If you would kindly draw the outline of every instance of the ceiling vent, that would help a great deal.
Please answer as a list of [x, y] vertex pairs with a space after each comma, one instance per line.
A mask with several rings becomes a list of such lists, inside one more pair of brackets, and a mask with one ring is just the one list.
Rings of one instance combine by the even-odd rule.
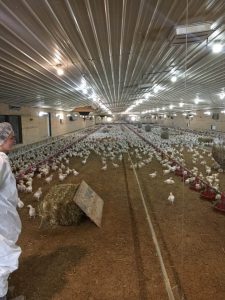
[[9, 110], [18, 111], [22, 108], [19, 106], [9, 105]]
[[212, 27], [212, 23], [210, 22], [202, 22], [200, 23], [195, 23], [193, 24], [176, 26], [170, 38], [170, 43], [173, 45], [180, 45], [188, 43], [200, 43], [208, 39], [208, 38], [212, 33], [213, 32]]

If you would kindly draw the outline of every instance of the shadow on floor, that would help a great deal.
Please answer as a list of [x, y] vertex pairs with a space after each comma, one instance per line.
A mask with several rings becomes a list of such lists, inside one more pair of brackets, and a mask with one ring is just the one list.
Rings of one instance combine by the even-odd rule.
[[63, 288], [66, 283], [65, 273], [71, 271], [78, 265], [80, 261], [86, 254], [86, 249], [76, 246], [66, 247], [62, 247], [58, 248], [55, 252], [45, 255], [41, 256], [31, 256], [20, 263], [19, 269], [12, 275], [12, 279], [10, 281], [10, 285], [16, 285], [16, 294], [20, 293], [21, 294], [25, 295], [27, 300], [47, 300], [51, 299], [55, 294], [60, 292]]

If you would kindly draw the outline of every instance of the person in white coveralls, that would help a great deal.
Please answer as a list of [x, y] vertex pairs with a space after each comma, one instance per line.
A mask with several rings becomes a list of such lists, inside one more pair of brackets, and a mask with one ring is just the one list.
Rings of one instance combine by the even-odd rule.
[[[4, 123], [0, 123], [0, 300], [7, 300], [6, 295], [8, 291], [8, 278], [11, 273], [18, 268], [18, 260], [21, 253], [21, 249], [16, 243], [18, 239], [19, 235], [21, 231], [21, 221], [17, 209], [18, 197], [15, 178], [11, 170], [7, 154], [12, 148], [15, 143], [15, 139], [13, 130], [11, 124], [6, 122], [2, 122]], [[20, 298], [20, 295], [19, 299], [24, 299], [24, 297]]]

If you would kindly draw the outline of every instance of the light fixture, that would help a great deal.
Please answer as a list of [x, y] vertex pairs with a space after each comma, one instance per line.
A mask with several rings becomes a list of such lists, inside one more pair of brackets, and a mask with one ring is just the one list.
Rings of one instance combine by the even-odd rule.
[[174, 105], [171, 104], [169, 107], [170, 110], [174, 108]]
[[165, 110], [165, 107], [162, 107], [162, 110]]
[[63, 118], [64, 120], [64, 117], [62, 113], [57, 113], [56, 116], [57, 117], [62, 120]]
[[219, 97], [222, 101], [225, 97], [225, 92], [223, 91], [219, 94]]
[[146, 93], [143, 95], [145, 99], [147, 99], [152, 95], [150, 93]]
[[209, 111], [205, 111], [204, 114], [210, 116], [211, 114], [211, 112]]
[[172, 76], [171, 78], [171, 82], [173, 82], [173, 83], [177, 81], [177, 77], [176, 76]]
[[49, 113], [41, 111], [37, 114], [41, 117], [45, 115], [49, 115], [47, 114]]
[[57, 69], [57, 73], [60, 77], [61, 76], [64, 74], [64, 71], [61, 64], [57, 64], [59, 65], [56, 65]]
[[182, 103], [181, 101], [179, 104], [179, 107], [183, 107], [184, 105], [183, 101]]
[[212, 52], [215, 53], [220, 53], [222, 51], [223, 47], [223, 46], [220, 41], [215, 41], [212, 46]]
[[183, 116], [187, 116], [187, 113], [182, 113]]
[[198, 95], [194, 100], [194, 101], [196, 105], [200, 102], [200, 98], [199, 100]]

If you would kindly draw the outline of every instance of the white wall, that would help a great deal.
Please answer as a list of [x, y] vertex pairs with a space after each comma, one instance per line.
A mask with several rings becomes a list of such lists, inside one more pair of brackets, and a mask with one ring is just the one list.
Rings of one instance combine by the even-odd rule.
[[60, 112], [48, 109], [42, 109], [26, 107], [21, 107], [20, 111], [9, 110], [8, 105], [0, 103], [0, 115], [21, 115], [23, 145], [28, 144], [40, 141], [44, 139], [48, 138], [48, 116], [39, 117], [38, 114], [41, 111], [51, 112], [52, 118], [51, 117], [52, 136], [56, 136], [74, 131], [95, 125], [95, 120], [84, 120], [83, 118], [79, 118], [75, 121], [71, 121], [66, 116], [69, 112], [62, 112], [64, 116], [62, 123], [60, 121], [55, 115]]
[[[225, 115], [220, 113], [219, 116], [219, 120], [214, 120], [212, 119], [212, 115], [208, 116], [204, 114], [202, 113], [204, 112], [197, 112], [197, 115], [193, 117], [190, 121], [185, 118], [186, 117], [181, 114], [177, 114], [177, 116], [172, 119], [166, 118], [165, 120], [164, 118], [160, 119], [149, 119], [142, 121], [148, 123], [150, 122], [171, 127], [180, 127], [185, 129], [190, 128], [188, 129], [199, 130], [209, 130], [211, 129], [211, 125], [215, 125], [216, 126], [216, 130], [225, 132]], [[189, 126], [186, 125], [189, 124]]]

